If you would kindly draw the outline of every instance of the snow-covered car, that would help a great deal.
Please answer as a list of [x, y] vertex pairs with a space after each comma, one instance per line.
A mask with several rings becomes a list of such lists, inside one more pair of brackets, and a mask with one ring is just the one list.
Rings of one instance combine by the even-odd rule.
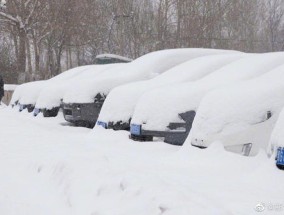
[[221, 141], [227, 150], [248, 156], [257, 154], [261, 148], [266, 150], [270, 139], [271, 134], [280, 113], [284, 105], [284, 65], [283, 65], [257, 78], [225, 88], [221, 88], [211, 92], [205, 96], [200, 106], [188, 141], [193, 145], [202, 148], [208, 147], [212, 142]]
[[155, 78], [145, 81], [136, 82], [117, 87], [110, 92], [105, 101], [99, 116], [98, 120], [98, 124], [103, 125], [109, 129], [120, 130], [130, 130], [130, 123], [136, 104], [141, 96], [146, 92], [159, 87], [175, 83], [179, 83], [198, 80], [220, 68], [225, 65], [246, 56], [245, 54], [237, 53], [233, 53], [231, 54], [211, 55], [197, 58], [187, 61], [186, 62], [176, 66], [160, 75]]
[[58, 83], [58, 81], [54, 81], [50, 83], [45, 87], [41, 91], [36, 102], [34, 113], [35, 116], [40, 112], [42, 112], [44, 117], [53, 117], [57, 116], [63, 97], [66, 92], [71, 89], [76, 89], [77, 86], [82, 84], [86, 81], [90, 80], [94, 80], [102, 73], [118, 65], [119, 64], [108, 64], [104, 65], [94, 65], [89, 68], [82, 71], [77, 75], [63, 82]]
[[39, 93], [44, 86], [46, 86], [47, 82], [48, 81], [34, 81], [36, 82], [31, 82], [19, 85], [15, 91], [10, 102], [10, 104], [13, 108], [15, 107], [19, 107], [19, 110], [20, 112], [24, 110], [24, 109], [28, 109], [28, 112], [32, 112], [34, 108], [34, 106], [36, 99], [37, 98]]
[[190, 82], [156, 89], [148, 92], [142, 96], [137, 104], [131, 123], [131, 138], [135, 140], [145, 141], [151, 141], [155, 137], [163, 138], [166, 143], [170, 143], [176, 145], [182, 145], [186, 139], [191, 129], [193, 121], [195, 117], [197, 109], [203, 97], [209, 92], [214, 89], [242, 81], [254, 78], [267, 72], [284, 63], [283, 62], [284, 53], [269, 53], [249, 56], [231, 63], [214, 72], [200, 80], [194, 83]]
[[69, 70], [58, 75], [48, 80], [31, 82], [23, 84], [18, 86], [15, 91], [11, 100], [10, 105], [14, 106], [19, 104], [20, 108], [20, 112], [21, 111], [27, 108], [28, 108], [29, 113], [33, 111], [37, 100], [42, 90], [50, 84], [55, 83], [59, 85], [63, 83], [65, 81], [78, 75], [83, 71], [93, 67], [94, 66], [80, 66], [82, 67], [77, 67]]
[[174, 49], [170, 50], [166, 50], [154, 52], [143, 56], [127, 64], [123, 65], [119, 68], [115, 68], [108, 71], [101, 75], [99, 79], [95, 80], [80, 86], [75, 90], [71, 90], [67, 92], [63, 99], [64, 105], [64, 115], [67, 122], [78, 123], [83, 122], [93, 126], [95, 125], [102, 106], [107, 96], [112, 89], [121, 85], [137, 81], [147, 80], [155, 77], [175, 66], [191, 59], [207, 55], [227, 53], [231, 53], [234, 51], [207, 49]]
[[132, 61], [132, 59], [125, 57], [113, 54], [101, 54], [96, 56], [96, 64], [101, 64], [99, 65], [106, 64], [123, 63], [127, 63]]
[[271, 156], [275, 156], [276, 160], [276, 166], [280, 169], [284, 170], [284, 108], [283, 108], [280, 114], [276, 124], [273, 130], [270, 140], [268, 148], [268, 155]]

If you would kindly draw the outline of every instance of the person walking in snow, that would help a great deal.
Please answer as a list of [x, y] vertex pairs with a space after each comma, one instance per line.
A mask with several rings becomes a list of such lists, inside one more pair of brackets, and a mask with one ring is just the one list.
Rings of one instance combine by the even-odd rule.
[[0, 103], [1, 105], [1, 101], [4, 95], [4, 81], [1, 75], [0, 76]]

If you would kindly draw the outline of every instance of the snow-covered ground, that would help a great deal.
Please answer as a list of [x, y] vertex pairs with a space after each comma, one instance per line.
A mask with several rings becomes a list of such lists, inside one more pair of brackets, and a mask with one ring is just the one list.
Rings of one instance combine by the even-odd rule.
[[[35, 118], [25, 112], [21, 114], [9, 108], [0, 109], [0, 214], [9, 215], [27, 214], [32, 215], [71, 215], [166, 215], [213, 214], [220, 215], [225, 214], [284, 214], [283, 186], [284, 176], [283, 171], [276, 170], [274, 158], [268, 159], [264, 152], [255, 157], [244, 157], [224, 151], [221, 145], [217, 143], [204, 150], [197, 149], [189, 146], [177, 147], [158, 142], [142, 143], [134, 142], [128, 139], [128, 133], [124, 131], [117, 132], [98, 128], [94, 130], [67, 126], [62, 116], [50, 119], [44, 119], [40, 116]], [[256, 212], [256, 207], [260, 210], [264, 209], [263, 213]]]

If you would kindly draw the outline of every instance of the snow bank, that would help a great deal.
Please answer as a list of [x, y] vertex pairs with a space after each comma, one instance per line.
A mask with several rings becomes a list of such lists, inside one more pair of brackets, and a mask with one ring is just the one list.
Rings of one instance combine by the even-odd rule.
[[131, 82], [143, 80], [147, 80], [153, 78], [171, 68], [188, 60], [201, 56], [219, 53], [232, 53], [232, 51], [221, 50], [207, 49], [174, 49], [170, 50], [166, 50], [154, 52], [143, 56], [135, 60], [130, 63], [123, 65], [119, 68], [115, 68], [106, 72], [101, 75], [98, 80], [87, 83], [79, 89], [67, 92], [64, 98], [64, 103], [90, 103], [94, 101], [94, 98], [98, 93], [106, 95], [115, 87], [124, 84]]
[[14, 93], [11, 101], [10, 104], [15, 104], [17, 101], [25, 105], [31, 104], [35, 104], [37, 99], [40, 94], [41, 90], [49, 84], [54, 82], [58, 82], [59, 83], [65, 80], [67, 80], [74, 77], [79, 74], [83, 71], [87, 69], [93, 67], [91, 66], [80, 66], [82, 67], [77, 67], [69, 70], [60, 74], [57, 76], [45, 81], [39, 81], [26, 83], [21, 85], [17, 87]]
[[15, 91], [15, 89], [16, 89], [18, 85], [5, 84], [4, 86], [4, 90], [7, 91]]
[[275, 168], [275, 162], [262, 154], [252, 158], [245, 157], [225, 152], [221, 145], [217, 143], [205, 150], [189, 147], [179, 148], [160, 143], [137, 143], [129, 140], [127, 132], [115, 132], [101, 129], [94, 132], [87, 139], [88, 129], [60, 125], [64, 122], [62, 116], [50, 119], [34, 118], [27, 114], [21, 114], [7, 110], [0, 110], [0, 130], [5, 132], [1, 133], [0, 180], [0, 214], [57, 215], [176, 215], [200, 214], [205, 215], [217, 214], [221, 215], [260, 214], [254, 210], [257, 204], [263, 203], [267, 205], [264, 214], [282, 214], [274, 208], [267, 208], [271, 205], [282, 204], [284, 186], [281, 186], [284, 180], [284, 174]]
[[256, 154], [260, 148], [266, 150], [270, 137], [273, 128], [280, 112], [284, 105], [284, 64], [274, 70], [255, 79], [238, 84], [230, 87], [218, 89], [207, 94], [204, 98], [199, 108], [195, 119], [190, 137], [186, 142], [204, 146], [208, 146], [212, 141], [221, 140], [227, 148], [235, 148], [244, 144], [249, 143], [253, 143], [252, 154]]
[[38, 109], [44, 108], [51, 109], [55, 107], [59, 107], [62, 99], [65, 93], [72, 89], [76, 90], [79, 85], [84, 85], [84, 83], [90, 80], [95, 80], [99, 74], [109, 69], [113, 68], [118, 64], [108, 64], [106, 65], [95, 65], [84, 70], [74, 77], [67, 79], [69, 80], [58, 81], [54, 81], [50, 83], [42, 89], [36, 103], [36, 108], [40, 108]]
[[115, 122], [119, 121], [128, 122], [132, 116], [135, 109], [135, 106], [140, 97], [146, 92], [153, 89], [170, 84], [191, 81], [195, 81], [207, 75], [225, 65], [242, 57], [247, 56], [243, 54], [226, 54], [224, 55], [212, 55], [201, 57], [196, 58], [176, 66], [162, 74], [150, 80], [146, 81], [135, 82], [118, 87], [112, 90], [108, 96], [104, 104], [99, 117], [99, 121], [108, 122]]
[[220, 87], [244, 80], [253, 78], [271, 70], [279, 65], [283, 64], [284, 53], [270, 53], [268, 54], [263, 54], [246, 57], [225, 66], [193, 84], [192, 82], [157, 89], [144, 94], [140, 99], [136, 107], [132, 121], [135, 124], [144, 124], [143, 128], [148, 130], [167, 130], [167, 127], [170, 122], [183, 122], [183, 120], [179, 118], [178, 114], [197, 109], [203, 97], [210, 91], [218, 87]]

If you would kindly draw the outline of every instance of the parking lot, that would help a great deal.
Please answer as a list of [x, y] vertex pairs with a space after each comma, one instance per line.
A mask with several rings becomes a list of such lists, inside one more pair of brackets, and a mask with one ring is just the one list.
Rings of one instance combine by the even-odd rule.
[[255, 157], [245, 157], [224, 151], [221, 145], [215, 144], [205, 150], [194, 148], [188, 145], [181, 147], [173, 146], [158, 142], [140, 143], [129, 140], [127, 132], [123, 131], [118, 132], [97, 128], [93, 130], [68, 126], [60, 113], [57, 118], [44, 119], [40, 116], [36, 118], [26, 112], [20, 113], [9, 108], [0, 109], [0, 129], [1, 133], [0, 148], [0, 167], [1, 171], [0, 184], [0, 210], [2, 214], [71, 214], [75, 213], [96, 215], [101, 214], [167, 214], [254, 214], [262, 205], [267, 214], [281, 214], [282, 208], [270, 206], [284, 204], [281, 200], [284, 190], [282, 184], [284, 177], [281, 171], [277, 170], [274, 164], [274, 159], [268, 159], [264, 152]]

